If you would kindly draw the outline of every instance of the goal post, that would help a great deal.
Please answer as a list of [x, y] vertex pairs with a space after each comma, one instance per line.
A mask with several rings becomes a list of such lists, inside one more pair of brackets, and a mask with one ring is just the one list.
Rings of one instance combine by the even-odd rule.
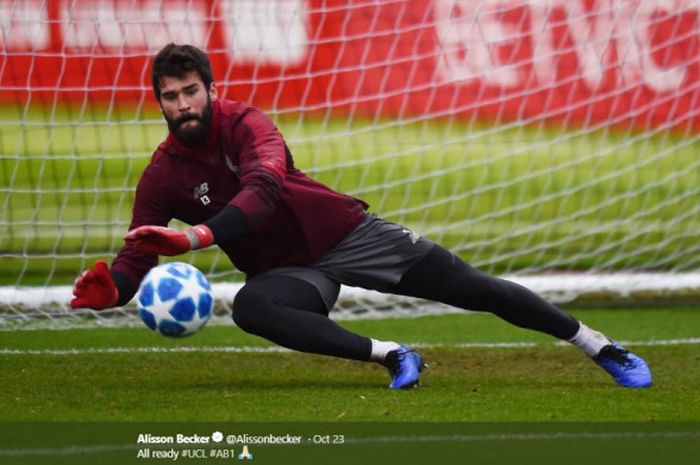
[[[372, 211], [430, 237], [484, 271], [520, 281], [558, 303], [606, 300], [698, 301], [700, 287], [700, 2], [688, 0], [206, 0], [0, 0], [0, 203], [0, 329], [90, 321], [121, 324], [133, 316], [133, 307], [102, 313], [69, 311], [70, 286], [78, 273], [99, 258], [110, 259], [118, 252], [130, 218], [134, 187], [151, 154], [167, 132], [149, 83], [151, 58], [167, 42], [194, 44], [210, 53], [218, 92], [224, 98], [247, 101], [263, 109], [281, 128], [300, 168], [325, 184], [368, 201]], [[415, 314], [425, 303], [344, 289], [340, 315]], [[215, 282], [225, 309], [243, 278], [216, 248], [178, 257], [197, 266]]]

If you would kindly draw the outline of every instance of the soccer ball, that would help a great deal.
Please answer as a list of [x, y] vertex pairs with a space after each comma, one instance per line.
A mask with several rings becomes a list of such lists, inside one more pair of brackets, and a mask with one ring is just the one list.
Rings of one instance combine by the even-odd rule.
[[198, 269], [191, 265], [179, 262], [172, 262], [159, 265], [150, 270], [141, 282], [137, 303], [140, 317], [150, 329], [162, 335], [170, 337], [183, 337], [193, 334], [201, 329], [211, 317], [213, 305], [211, 286], [204, 275]]

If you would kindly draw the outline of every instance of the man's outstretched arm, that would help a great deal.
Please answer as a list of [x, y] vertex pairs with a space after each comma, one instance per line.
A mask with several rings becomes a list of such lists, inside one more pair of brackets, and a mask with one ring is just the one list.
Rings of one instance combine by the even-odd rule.
[[195, 250], [208, 247], [214, 244], [221, 244], [236, 239], [248, 230], [247, 221], [242, 211], [237, 207], [229, 205], [212, 218], [203, 223], [181, 231], [166, 227], [146, 225], [135, 228], [128, 232], [124, 239], [127, 244], [131, 244], [136, 250], [146, 253], [167, 256], [179, 255], [190, 250]]

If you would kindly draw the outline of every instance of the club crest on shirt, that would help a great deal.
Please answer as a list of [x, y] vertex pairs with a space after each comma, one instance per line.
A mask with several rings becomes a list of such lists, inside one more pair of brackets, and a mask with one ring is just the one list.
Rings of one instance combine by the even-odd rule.
[[204, 182], [194, 188], [193, 193], [194, 199], [199, 199], [206, 206], [211, 202], [208, 196], [209, 189], [208, 182]]
[[241, 177], [240, 176], [239, 168], [235, 165], [233, 163], [228, 157], [229, 156], [224, 156], [225, 162], [229, 170], [233, 172], [237, 177]]

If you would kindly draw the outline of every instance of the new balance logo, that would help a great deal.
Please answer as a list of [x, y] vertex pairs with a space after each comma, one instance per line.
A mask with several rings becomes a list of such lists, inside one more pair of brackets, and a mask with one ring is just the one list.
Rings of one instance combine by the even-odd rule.
[[194, 199], [200, 199], [205, 206], [211, 203], [210, 198], [206, 195], [209, 191], [208, 183], [205, 182], [195, 187], [193, 191]]
[[402, 231], [403, 233], [407, 234], [409, 239], [414, 246], [420, 239], [422, 237], [417, 233], [409, 229], [404, 228]]

